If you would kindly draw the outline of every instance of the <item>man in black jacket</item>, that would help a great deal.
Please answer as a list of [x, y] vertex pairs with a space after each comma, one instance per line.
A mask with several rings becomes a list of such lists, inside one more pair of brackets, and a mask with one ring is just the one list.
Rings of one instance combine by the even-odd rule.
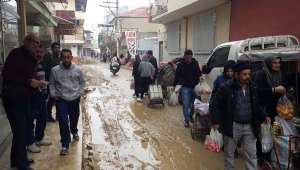
[[154, 78], [149, 80], [149, 84], [155, 84], [155, 78], [157, 77], [158, 73], [157, 59], [153, 56], [153, 54], [152, 50], [149, 50], [147, 53], [149, 60], [150, 63], [154, 66], [155, 70], [155, 75], [153, 76]]
[[[182, 94], [183, 112], [185, 121], [184, 124], [185, 127], [189, 127], [189, 122], [194, 123], [193, 115], [194, 113], [194, 108], [193, 104], [196, 97], [195, 91], [194, 90], [195, 86], [199, 83], [199, 80], [204, 82], [198, 63], [193, 57], [193, 52], [190, 50], [186, 50], [184, 53], [184, 60], [178, 64], [175, 75], [175, 79], [173, 85], [171, 89], [173, 92], [175, 89], [175, 87], [178, 83], [181, 78], [182, 84], [181, 90]], [[190, 108], [190, 113], [188, 108], [190, 100], [192, 101], [192, 105]]]
[[209, 109], [214, 130], [219, 130], [219, 124], [222, 124], [223, 134], [225, 139], [224, 148], [225, 161], [224, 162], [224, 169], [229, 170], [234, 170], [234, 153], [238, 140], [242, 140], [246, 160], [245, 161], [246, 170], [250, 170], [257, 169], [256, 142], [258, 136], [260, 123], [258, 122], [263, 122], [270, 123], [271, 121], [267, 114], [259, 104], [258, 98], [257, 87], [250, 79], [251, 72], [250, 67], [246, 62], [240, 62], [234, 65], [233, 69], [235, 73], [235, 77], [221, 85], [218, 91], [209, 106]]

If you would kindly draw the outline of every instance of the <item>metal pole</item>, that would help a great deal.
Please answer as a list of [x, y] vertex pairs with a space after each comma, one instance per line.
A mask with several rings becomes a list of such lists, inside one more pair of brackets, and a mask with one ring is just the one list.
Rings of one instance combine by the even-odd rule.
[[[120, 33], [119, 26], [119, 9], [118, 0], [116, 0], [116, 23], [117, 21], [116, 26], [116, 32], [119, 33]], [[117, 57], [121, 56], [120, 55], [120, 50], [119, 52], [120, 46], [119, 38], [117, 38]]]

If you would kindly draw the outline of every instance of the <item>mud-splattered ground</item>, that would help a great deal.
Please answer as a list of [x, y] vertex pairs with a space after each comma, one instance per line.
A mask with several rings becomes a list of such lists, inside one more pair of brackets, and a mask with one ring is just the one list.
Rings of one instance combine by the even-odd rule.
[[[148, 108], [146, 103], [149, 101], [146, 97], [142, 103], [136, 102], [132, 95], [134, 91], [129, 89], [131, 76], [131, 70], [123, 68], [114, 77], [109, 71], [109, 64], [100, 63], [99, 60], [86, 59], [81, 66], [83, 68], [87, 81], [87, 92], [81, 105], [82, 109], [84, 131], [83, 140], [83, 170], [97, 169], [101, 169], [105, 170], [109, 169], [120, 170], [134, 169], [139, 170], [161, 169], [166, 170], [172, 169], [185, 170], [212, 170], [223, 169], [223, 154], [214, 154], [204, 149], [204, 137], [196, 137], [195, 141], [191, 138], [190, 132], [191, 128], [185, 128], [183, 124], [182, 106], [169, 107], [167, 104], [163, 107], [159, 106]], [[235, 159], [236, 169], [244, 169], [244, 158], [242, 154], [242, 149], [238, 149], [239, 157]]]

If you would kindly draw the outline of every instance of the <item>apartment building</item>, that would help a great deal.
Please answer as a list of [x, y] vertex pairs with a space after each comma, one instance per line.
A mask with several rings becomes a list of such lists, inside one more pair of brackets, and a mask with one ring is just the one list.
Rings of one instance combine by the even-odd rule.
[[208, 1], [204, 0], [184, 0], [186, 1], [176, 0], [171, 1], [165, 0], [157, 0], [150, 6], [149, 21], [150, 22], [158, 24], [158, 45], [159, 61], [170, 61], [177, 57], [181, 57], [186, 49], [192, 49], [194, 52], [194, 57], [201, 62], [205, 62], [208, 56], [217, 45], [229, 41], [230, 15], [231, 3], [224, 0], [212, 0]]

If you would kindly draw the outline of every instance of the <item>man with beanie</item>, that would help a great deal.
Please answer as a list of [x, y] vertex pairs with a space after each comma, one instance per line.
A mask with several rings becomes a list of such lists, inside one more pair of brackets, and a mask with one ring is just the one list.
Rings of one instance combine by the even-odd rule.
[[[175, 89], [175, 87], [179, 82], [180, 79], [182, 81], [182, 85], [181, 90], [183, 107], [184, 121], [184, 125], [185, 127], [189, 127], [189, 122], [194, 123], [193, 114], [194, 116], [194, 108], [193, 104], [196, 97], [195, 91], [194, 90], [195, 86], [200, 82], [198, 81], [204, 81], [198, 63], [193, 57], [193, 52], [190, 50], [186, 50], [184, 53], [184, 60], [183, 60], [178, 64], [175, 75], [175, 79], [173, 85], [171, 89], [173, 92]], [[192, 100], [190, 110], [189, 112], [189, 104]]]
[[219, 130], [219, 124], [222, 124], [224, 139], [225, 139], [224, 146], [224, 170], [234, 170], [234, 154], [238, 141], [241, 139], [244, 149], [245, 159], [245, 169], [250, 170], [257, 169], [256, 142], [259, 132], [259, 122], [263, 122], [270, 123], [271, 121], [267, 114], [259, 104], [258, 98], [257, 87], [250, 79], [251, 72], [250, 65], [243, 61], [238, 63], [233, 66], [234, 78], [222, 84], [209, 106], [209, 109], [214, 130]]
[[[50, 77], [51, 69], [56, 66], [60, 64], [60, 56], [59, 58], [60, 50], [60, 44], [57, 42], [53, 42], [51, 45], [52, 50], [52, 54], [49, 53], [44, 56], [43, 61], [44, 66], [45, 70], [45, 75], [46, 81], [50, 82]], [[47, 103], [48, 123], [49, 122], [55, 122], [55, 120], [52, 116], [52, 108], [55, 102], [50, 96]], [[49, 88], [48, 90], [48, 94], [50, 95]], [[56, 115], [56, 119], [58, 119], [58, 115]], [[57, 112], [56, 114], [58, 114]]]

